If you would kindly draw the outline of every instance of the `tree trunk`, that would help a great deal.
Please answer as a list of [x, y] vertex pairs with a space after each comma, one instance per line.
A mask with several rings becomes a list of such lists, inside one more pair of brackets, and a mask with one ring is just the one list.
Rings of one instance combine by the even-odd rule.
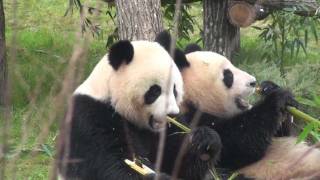
[[5, 97], [6, 84], [7, 76], [7, 64], [6, 59], [5, 34], [5, 20], [3, 4], [3, 0], [0, 0], [0, 110], [3, 105], [4, 105]]
[[161, 11], [161, 4], [160, 0], [116, 0], [116, 4], [118, 24], [118, 30], [120, 39], [137, 40], [154, 40], [157, 34], [163, 30], [163, 25]]
[[239, 50], [240, 46], [240, 29], [230, 24], [227, 16], [228, 0], [203, 0], [204, 18], [204, 32], [203, 36], [204, 42], [204, 48], [207, 50], [216, 52], [225, 56], [231, 59], [231, 57], [235, 52]]

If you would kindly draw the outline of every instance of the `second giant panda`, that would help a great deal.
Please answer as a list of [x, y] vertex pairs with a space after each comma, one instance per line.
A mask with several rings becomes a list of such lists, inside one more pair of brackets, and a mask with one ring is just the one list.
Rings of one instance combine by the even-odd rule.
[[[156, 42], [123, 40], [114, 44], [110, 49], [109, 53], [102, 58], [85, 81], [76, 89], [73, 95], [73, 105], [66, 117], [71, 117], [70, 137], [61, 143], [59, 173], [63, 179], [119, 180], [124, 179], [129, 180], [154, 179], [154, 174], [142, 176], [125, 164], [124, 160], [137, 158], [144, 161], [146, 165], [152, 168], [155, 163], [154, 158], [157, 152], [158, 138], [158, 132], [164, 129], [166, 125], [166, 116], [179, 113], [179, 104], [182, 100], [183, 92], [183, 81], [180, 73], [169, 54], [163, 46]], [[191, 144], [199, 144], [203, 147], [207, 147], [212, 144], [208, 139], [213, 136], [209, 127], [203, 127], [192, 132], [193, 136], [200, 136], [195, 143], [192, 139]], [[159, 180], [169, 180], [170, 176], [164, 173], [159, 173]], [[67, 134], [68, 130], [62, 129], [61, 134], [62, 139]], [[189, 166], [193, 169], [197, 160], [193, 159]], [[171, 164], [171, 162], [164, 162], [162, 164]], [[187, 179], [187, 176], [181, 175]]]
[[[246, 178], [265, 179], [275, 179], [308, 178], [319, 174], [320, 170], [320, 150], [309, 146], [304, 143], [296, 144], [297, 139], [294, 137], [290, 137], [290, 129], [284, 125], [288, 123], [283, 121], [287, 118], [286, 105], [296, 105], [292, 95], [289, 91], [279, 88], [271, 90], [263, 99], [253, 106], [245, 102], [244, 98], [250, 95], [254, 92], [256, 81], [254, 77], [243, 71], [233, 66], [231, 62], [223, 56], [213, 52], [205, 51], [200, 51], [199, 47], [192, 45], [186, 49], [186, 59], [178, 59], [181, 61], [176, 63], [181, 71], [184, 83], [185, 94], [182, 106], [183, 115], [179, 120], [190, 122], [193, 118], [196, 111], [202, 112], [198, 125], [206, 125], [217, 131], [220, 136], [222, 144], [222, 148], [220, 160], [216, 167], [237, 170]], [[297, 160], [309, 150], [312, 151], [300, 161]], [[270, 82], [265, 82], [266, 87], [273, 84]], [[299, 162], [296, 166], [294, 162]]]

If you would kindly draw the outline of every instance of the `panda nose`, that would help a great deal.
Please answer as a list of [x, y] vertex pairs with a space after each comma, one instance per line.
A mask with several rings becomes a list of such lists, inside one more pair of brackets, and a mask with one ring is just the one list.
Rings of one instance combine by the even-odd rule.
[[257, 83], [255, 82], [257, 81], [253, 81], [249, 83], [249, 86], [254, 87], [255, 87]]
[[171, 113], [166, 116], [168, 116], [172, 118], [173, 118], [177, 117], [179, 113]]

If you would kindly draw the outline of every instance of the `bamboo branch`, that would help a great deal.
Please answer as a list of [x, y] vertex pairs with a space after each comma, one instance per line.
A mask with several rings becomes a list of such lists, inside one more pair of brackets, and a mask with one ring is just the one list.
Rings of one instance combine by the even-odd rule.
[[172, 118], [167, 116], [167, 120], [171, 123], [172, 123], [178, 127], [182, 130], [187, 133], [191, 132], [191, 129], [175, 120], [175, 119]]
[[297, 118], [304, 120], [306, 122], [318, 124], [320, 127], [320, 121], [317, 119], [301, 111], [294, 107], [288, 106], [287, 107], [288, 112], [292, 113], [291, 114]]
[[137, 165], [135, 161], [131, 161], [127, 159], [125, 159], [124, 162], [131, 168], [140, 174], [144, 176], [145, 176], [149, 174], [154, 174], [155, 172], [151, 169], [145, 165], [143, 164], [140, 165], [142, 166]]

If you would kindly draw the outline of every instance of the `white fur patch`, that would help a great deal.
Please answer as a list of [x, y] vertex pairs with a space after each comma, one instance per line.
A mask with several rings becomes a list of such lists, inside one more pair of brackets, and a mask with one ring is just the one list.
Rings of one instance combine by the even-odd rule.
[[113, 70], [108, 61], [108, 54], [106, 54], [98, 63], [93, 70], [87, 79], [75, 90], [74, 94], [77, 95], [75, 94], [87, 95], [93, 98], [101, 101], [105, 101], [108, 99], [109, 95], [109, 91], [108, 82], [110, 78], [110, 76]]
[[[189, 68], [186, 68], [181, 72], [184, 80], [184, 88], [186, 89], [185, 96], [185, 100], [191, 100], [201, 111], [223, 117], [228, 116], [232, 116], [243, 111], [236, 105], [235, 100], [236, 97], [245, 97], [253, 93], [255, 88], [248, 85], [256, 79], [246, 72], [239, 69], [232, 65], [232, 63], [225, 57], [216, 53], [208, 51], [198, 51], [187, 54], [186, 56], [191, 65]], [[228, 68], [233, 74], [234, 80], [230, 89], [226, 87], [223, 81], [223, 71]]]

